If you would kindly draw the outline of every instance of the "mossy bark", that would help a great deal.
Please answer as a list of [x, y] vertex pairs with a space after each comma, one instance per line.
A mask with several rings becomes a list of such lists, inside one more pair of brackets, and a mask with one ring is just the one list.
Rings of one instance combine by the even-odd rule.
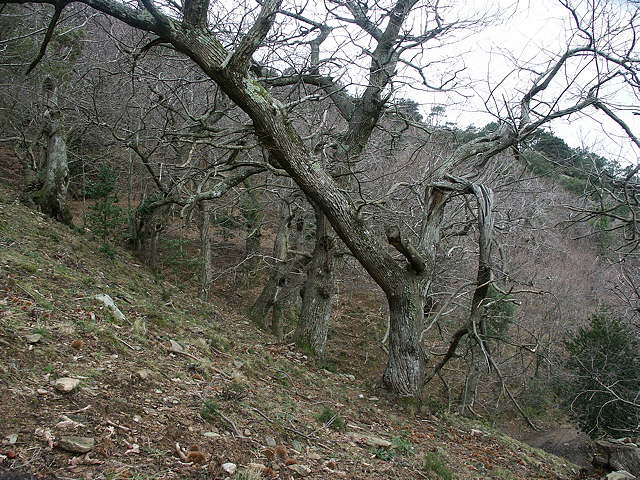
[[45, 92], [47, 96], [48, 109], [45, 115], [46, 122], [44, 130], [48, 137], [46, 153], [46, 164], [41, 176], [42, 188], [34, 194], [33, 198], [35, 202], [46, 215], [66, 224], [72, 224], [72, 216], [67, 203], [67, 195], [69, 183], [69, 175], [67, 149], [63, 127], [62, 113], [58, 105], [57, 88], [50, 79], [45, 84]]

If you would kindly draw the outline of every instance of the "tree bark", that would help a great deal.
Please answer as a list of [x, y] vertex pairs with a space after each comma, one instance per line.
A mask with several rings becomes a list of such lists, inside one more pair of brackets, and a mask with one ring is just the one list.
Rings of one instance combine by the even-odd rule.
[[291, 220], [289, 206], [283, 201], [280, 207], [280, 222], [274, 243], [273, 256], [275, 263], [268, 280], [259, 296], [251, 308], [248, 315], [251, 320], [262, 328], [266, 327], [265, 320], [269, 311], [276, 300], [279, 291], [282, 287], [287, 271], [287, 264], [289, 228], [289, 224]]
[[387, 295], [389, 306], [390, 327], [389, 332], [389, 357], [383, 376], [383, 383], [390, 390], [404, 397], [415, 397], [419, 395], [424, 378], [424, 352], [420, 339], [420, 335], [424, 318], [424, 301], [422, 293], [422, 278], [409, 272], [397, 279], [398, 285], [397, 291]]
[[246, 188], [240, 206], [241, 212], [245, 220], [245, 224], [247, 235], [245, 242], [245, 252], [246, 258], [243, 268], [243, 273], [246, 278], [254, 273], [261, 258], [260, 251], [262, 232], [263, 208], [258, 199], [255, 191], [251, 187], [250, 179], [246, 179], [244, 183]]
[[313, 253], [307, 269], [307, 276], [303, 289], [303, 298], [300, 316], [295, 334], [296, 343], [302, 348], [315, 355], [322, 357], [324, 354], [333, 306], [336, 279], [335, 274], [336, 259], [335, 254], [335, 240], [329, 233], [329, 227], [327, 219], [319, 208], [315, 206], [316, 218], [316, 241]]
[[46, 165], [42, 180], [44, 185], [35, 195], [35, 200], [45, 214], [65, 224], [72, 224], [72, 216], [67, 204], [67, 194], [69, 183], [69, 175], [66, 143], [63, 130], [62, 114], [58, 105], [57, 87], [51, 78], [47, 77], [43, 88], [47, 97], [48, 110], [45, 114], [46, 123], [44, 130], [48, 137], [46, 153]]
[[198, 207], [200, 211], [200, 222], [199, 227], [200, 233], [201, 255], [200, 293], [200, 298], [206, 302], [209, 296], [209, 292], [212, 280], [212, 255], [210, 229], [211, 222], [209, 206], [207, 201], [198, 202]]

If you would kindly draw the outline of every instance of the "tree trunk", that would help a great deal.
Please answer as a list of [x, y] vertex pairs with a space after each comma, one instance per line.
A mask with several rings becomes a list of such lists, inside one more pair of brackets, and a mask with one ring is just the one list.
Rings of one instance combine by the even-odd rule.
[[420, 336], [424, 317], [423, 306], [424, 302], [423, 298], [420, 278], [407, 272], [404, 278], [398, 278], [398, 291], [388, 296], [390, 325], [389, 332], [389, 353], [388, 362], [383, 375], [383, 382], [386, 387], [401, 396], [408, 397], [417, 396], [420, 392], [424, 376], [424, 361], [425, 355], [420, 340]]
[[208, 300], [210, 287], [212, 280], [212, 257], [211, 244], [210, 227], [211, 223], [209, 206], [207, 201], [202, 201], [197, 204], [201, 215], [199, 228], [200, 232], [201, 254], [200, 294], [200, 298], [205, 301]]
[[245, 220], [245, 224], [247, 235], [245, 243], [245, 251], [246, 259], [244, 263], [243, 272], [245, 277], [250, 276], [256, 269], [261, 258], [260, 251], [262, 232], [263, 208], [258, 199], [255, 190], [251, 189], [251, 184], [249, 178], [244, 182], [246, 189], [241, 200], [240, 209]]
[[43, 178], [43, 185], [40, 191], [36, 193], [35, 200], [45, 214], [61, 222], [68, 224], [72, 224], [72, 216], [67, 204], [67, 192], [69, 184], [69, 175], [66, 142], [64, 136], [61, 112], [58, 105], [57, 88], [51, 79], [47, 78], [43, 87], [47, 96], [48, 109], [45, 115], [47, 123], [44, 129], [48, 136], [48, 141], [46, 153], [46, 165]]
[[287, 263], [289, 228], [290, 217], [289, 206], [283, 201], [280, 208], [280, 223], [274, 243], [273, 256], [276, 263], [261, 293], [251, 308], [248, 315], [251, 320], [262, 328], [266, 328], [265, 321], [268, 313], [275, 301], [279, 291], [282, 286], [287, 270]]
[[327, 219], [319, 208], [315, 206], [316, 216], [316, 242], [312, 257], [307, 269], [307, 277], [303, 289], [303, 296], [300, 316], [295, 334], [296, 343], [302, 348], [320, 357], [324, 355], [330, 320], [333, 308], [333, 298], [335, 290], [335, 266], [336, 262], [335, 255], [335, 239], [328, 234], [330, 230]]
[[484, 357], [478, 345], [475, 344], [475, 340], [473, 337], [470, 341], [474, 343], [470, 349], [471, 358], [466, 376], [465, 381], [458, 405], [458, 413], [461, 415], [465, 415], [468, 413], [475, 415], [473, 408], [475, 402], [477, 390], [482, 372], [482, 361]]

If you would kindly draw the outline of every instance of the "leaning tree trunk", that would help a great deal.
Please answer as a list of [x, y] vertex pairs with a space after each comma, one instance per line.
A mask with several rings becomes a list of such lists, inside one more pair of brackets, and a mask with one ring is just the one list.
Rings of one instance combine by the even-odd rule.
[[289, 206], [283, 201], [280, 208], [280, 222], [274, 243], [273, 256], [276, 264], [272, 270], [268, 280], [259, 296], [249, 311], [248, 315], [251, 320], [264, 329], [265, 325], [265, 320], [269, 311], [276, 300], [279, 291], [284, 281], [287, 271], [287, 264], [289, 228], [289, 224], [291, 219]]
[[69, 175], [66, 143], [63, 130], [62, 114], [58, 104], [57, 88], [49, 76], [45, 81], [43, 88], [47, 97], [48, 109], [45, 115], [47, 122], [44, 129], [48, 137], [46, 156], [46, 165], [42, 180], [43, 186], [35, 195], [34, 199], [44, 213], [52, 218], [67, 224], [72, 224], [72, 216], [67, 204], [67, 192], [69, 184]]
[[335, 240], [329, 233], [329, 227], [327, 219], [320, 209], [316, 205], [316, 244], [310, 262], [307, 268], [307, 277], [303, 287], [303, 296], [300, 316], [295, 334], [296, 343], [304, 349], [318, 356], [324, 356], [330, 320], [333, 308], [333, 296], [335, 289], [335, 266], [336, 262], [335, 253]]

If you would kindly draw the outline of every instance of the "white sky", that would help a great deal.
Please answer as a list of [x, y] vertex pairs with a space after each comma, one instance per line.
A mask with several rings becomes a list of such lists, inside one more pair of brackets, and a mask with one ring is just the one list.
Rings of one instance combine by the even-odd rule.
[[[567, 12], [556, 0], [536, 0], [515, 2], [506, 0], [497, 0], [493, 6], [512, 13], [500, 16], [500, 23], [488, 27], [480, 33], [463, 41], [459, 48], [470, 53], [464, 55], [467, 72], [471, 79], [478, 81], [474, 96], [463, 104], [447, 106], [447, 119], [461, 126], [472, 124], [481, 126], [492, 120], [481, 99], [487, 96], [487, 79], [494, 84], [513, 68], [505, 56], [507, 51], [519, 59], [526, 60], [534, 59], [539, 60], [541, 52], [558, 53], [566, 48]], [[568, 119], [556, 120], [550, 124], [551, 129], [573, 147], [584, 146], [597, 153], [624, 163], [637, 163], [640, 155], [619, 126], [595, 113], [596, 118], [603, 120], [602, 124], [584, 115], [575, 115]], [[627, 112], [620, 115], [638, 136], [640, 132], [640, 117]], [[640, 109], [636, 99], [628, 92], [617, 92], [611, 96], [617, 101], [634, 104]], [[509, 95], [517, 84], [514, 77], [505, 83], [504, 94]], [[487, 1], [474, 0], [466, 2], [466, 6], [486, 5]], [[409, 95], [422, 101], [428, 97], [414, 94]], [[440, 95], [435, 101], [447, 103]], [[591, 108], [587, 114], [595, 112]]]

